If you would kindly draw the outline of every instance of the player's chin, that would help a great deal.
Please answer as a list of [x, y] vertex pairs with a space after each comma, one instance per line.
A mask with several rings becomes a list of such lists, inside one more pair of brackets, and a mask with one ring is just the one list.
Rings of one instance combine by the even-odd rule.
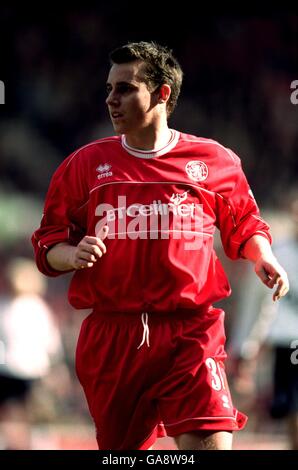
[[113, 120], [112, 122], [115, 132], [119, 134], [124, 134], [126, 131], [126, 126], [122, 123], [118, 121]]

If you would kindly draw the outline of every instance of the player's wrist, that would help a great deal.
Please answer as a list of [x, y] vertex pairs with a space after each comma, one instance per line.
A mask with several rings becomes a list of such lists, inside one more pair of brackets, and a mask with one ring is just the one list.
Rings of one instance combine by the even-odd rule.
[[278, 264], [278, 261], [270, 249], [270, 252], [263, 252], [259, 253], [254, 262], [256, 264], [254, 265], [261, 264], [267, 264], [265, 263], [276, 265], [274, 264]]
[[271, 246], [268, 240], [262, 236], [257, 234], [251, 237], [245, 244], [242, 251], [245, 258], [251, 261], [256, 264], [256, 263], [266, 259], [267, 260], [273, 261], [275, 258], [271, 248]]
[[76, 247], [70, 245], [66, 243], [62, 242], [55, 245], [48, 250], [46, 257], [47, 257], [47, 261], [52, 268], [61, 271], [67, 271], [75, 269], [74, 261], [75, 263], [75, 255]]
[[70, 266], [68, 267], [71, 269], [78, 269], [78, 267], [76, 261], [76, 257], [77, 247], [69, 245], [69, 246], [66, 247], [66, 264]]

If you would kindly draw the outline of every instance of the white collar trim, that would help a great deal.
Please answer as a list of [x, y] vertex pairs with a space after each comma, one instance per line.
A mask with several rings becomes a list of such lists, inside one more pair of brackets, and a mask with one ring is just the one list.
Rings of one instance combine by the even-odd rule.
[[137, 149], [132, 147], [127, 144], [125, 135], [123, 134], [121, 137], [121, 143], [124, 149], [130, 154], [136, 157], [141, 158], [147, 159], [161, 156], [171, 151], [177, 144], [180, 136], [179, 132], [173, 129], [170, 129], [171, 133], [171, 136], [169, 141], [166, 145], [159, 149], [153, 149], [148, 151], [144, 150]]

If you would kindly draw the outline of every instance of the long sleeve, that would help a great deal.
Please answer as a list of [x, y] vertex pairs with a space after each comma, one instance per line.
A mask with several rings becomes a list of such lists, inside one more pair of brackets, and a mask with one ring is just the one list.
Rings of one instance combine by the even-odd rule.
[[239, 157], [233, 154], [234, 164], [230, 171], [229, 186], [224, 187], [223, 190], [217, 193], [217, 215], [218, 213], [217, 225], [220, 230], [221, 237], [224, 249], [228, 257], [232, 259], [240, 258], [242, 245], [251, 237], [255, 234], [261, 235], [267, 238], [271, 244], [272, 240], [268, 224], [261, 218], [259, 209], [242, 169]]
[[46, 275], [51, 276], [58, 276], [64, 272], [53, 270], [47, 261], [46, 255], [48, 250], [57, 243], [66, 242], [72, 245], [76, 245], [86, 233], [86, 223], [85, 202], [88, 197], [88, 192], [82, 183], [83, 179], [82, 171], [77, 162], [73, 162], [73, 154], [62, 163], [53, 176], [50, 184], [45, 203], [44, 211], [39, 230], [35, 231], [32, 237], [32, 241], [35, 253], [36, 262], [39, 270]]

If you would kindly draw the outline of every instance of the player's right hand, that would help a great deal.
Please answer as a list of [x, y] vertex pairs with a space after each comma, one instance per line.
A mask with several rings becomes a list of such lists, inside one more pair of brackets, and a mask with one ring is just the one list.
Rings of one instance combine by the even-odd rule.
[[108, 236], [109, 226], [104, 226], [99, 233], [97, 237], [91, 236], [85, 236], [79, 243], [73, 253], [73, 258], [72, 263], [74, 268], [77, 269], [90, 268], [106, 253], [107, 249], [105, 244], [103, 241]]

